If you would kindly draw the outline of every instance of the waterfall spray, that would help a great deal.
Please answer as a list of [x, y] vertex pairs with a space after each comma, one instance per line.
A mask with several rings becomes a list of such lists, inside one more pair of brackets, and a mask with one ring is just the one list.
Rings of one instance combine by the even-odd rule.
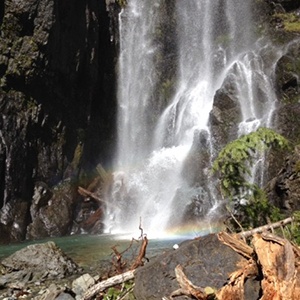
[[[207, 221], [220, 202], [216, 195], [214, 182], [209, 177], [209, 167], [215, 154], [215, 145], [210, 128], [210, 116], [217, 92], [229, 78], [235, 88], [235, 96], [240, 112], [239, 122], [236, 126], [238, 134], [244, 134], [256, 129], [260, 126], [268, 126], [276, 98], [272, 91], [272, 75], [273, 69], [265, 65], [261, 52], [265, 44], [257, 42], [253, 31], [251, 0], [236, 1], [232, 0], [177, 0], [174, 7], [176, 19], [161, 13], [162, 6], [169, 4], [164, 0], [128, 0], [128, 5], [120, 14], [120, 53], [118, 69], [118, 99], [119, 103], [118, 120], [118, 145], [111, 199], [114, 205], [113, 211], [108, 211], [107, 226], [109, 232], [131, 232], [137, 230], [140, 218], [146, 232], [160, 235], [170, 227], [190, 222], [189, 216], [195, 214], [193, 220], [200, 219]], [[155, 98], [163, 80], [158, 63], [169, 53], [163, 53], [161, 45], [157, 41], [160, 34], [160, 24], [165, 18], [174, 23], [177, 38], [173, 41], [176, 46], [176, 78], [174, 82], [174, 93], [165, 106]], [[198, 156], [200, 169], [193, 170], [197, 178], [193, 184], [187, 180], [195, 165], [192, 160], [188, 169], [189, 155], [194, 151]]]

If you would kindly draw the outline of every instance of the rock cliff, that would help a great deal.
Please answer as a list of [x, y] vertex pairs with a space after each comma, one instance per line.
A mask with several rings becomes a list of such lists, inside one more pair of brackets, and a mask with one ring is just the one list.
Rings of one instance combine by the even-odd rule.
[[[29, 237], [34, 238], [44, 235], [61, 235], [70, 233], [76, 208], [76, 196], [73, 183], [85, 174], [89, 174], [98, 163], [104, 164], [110, 161], [112, 153], [116, 104], [115, 100], [114, 77], [115, 46], [112, 40], [111, 26], [113, 19], [109, 17], [110, 13], [104, 1], [87, 0], [83, 1], [31, 0], [27, 1], [5, 0], [0, 3], [0, 112], [0, 223], [1, 239], [7, 240], [12, 239], [20, 240], [25, 238], [28, 224], [35, 222], [39, 224], [38, 230], [30, 230]], [[55, 188], [64, 190], [67, 200], [60, 197], [51, 206], [46, 203], [51, 198], [45, 199], [43, 205], [53, 217], [48, 225], [45, 218], [38, 216], [40, 222], [35, 221], [36, 216], [29, 212], [37, 181], [47, 186], [44, 190]], [[57, 225], [59, 230], [51, 230], [54, 216], [60, 220]], [[117, 9], [117, 4], [111, 3], [110, 10]]]

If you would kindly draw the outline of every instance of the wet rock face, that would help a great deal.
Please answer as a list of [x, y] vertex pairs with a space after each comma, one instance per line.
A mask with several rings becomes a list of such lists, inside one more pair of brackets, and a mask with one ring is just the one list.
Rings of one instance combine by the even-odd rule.
[[[114, 46], [110, 40], [110, 26], [105, 1], [74, 1], [40, 0], [18, 1], [6, 0], [0, 3], [0, 33], [1, 37], [0, 50], [0, 227], [7, 235], [4, 239], [24, 239], [29, 222], [37, 222], [37, 217], [31, 217], [30, 208], [34, 193], [35, 182], [40, 181], [53, 188], [68, 178], [74, 183], [82, 171], [89, 170], [99, 162], [106, 162], [110, 160], [115, 117], [114, 84]], [[75, 208], [73, 199], [69, 201], [53, 201], [59, 214], [67, 222], [59, 234], [67, 233]], [[44, 220], [54, 218], [47, 204], [38, 208], [39, 214], [46, 214]]]
[[299, 80], [300, 72], [300, 44], [296, 39], [294, 42], [290, 43], [285, 52], [278, 62], [276, 66], [276, 80], [277, 88], [279, 95], [279, 99], [283, 105], [286, 104], [291, 104], [299, 102], [300, 98], [299, 91], [300, 93], [300, 84]]
[[[277, 131], [291, 141], [291, 145], [298, 145], [300, 133], [300, 121], [299, 117], [300, 111], [300, 85], [299, 81], [300, 73], [300, 45], [298, 39], [289, 44], [282, 56], [279, 60], [276, 67], [276, 85], [278, 93], [279, 105], [273, 115], [273, 122]], [[299, 146], [296, 146], [294, 150], [284, 156], [270, 155], [267, 163], [271, 172], [270, 180], [267, 186], [268, 197], [276, 206], [289, 215], [292, 212], [300, 209], [300, 204], [298, 199], [300, 182], [298, 166], [300, 158], [299, 153]]]
[[209, 124], [214, 142], [214, 148], [218, 151], [222, 149], [228, 142], [236, 138], [237, 138], [238, 123], [240, 122], [240, 106], [237, 97], [237, 92], [234, 80], [231, 80], [230, 76], [226, 78], [222, 86], [216, 93], [214, 97], [213, 107], [211, 113], [210, 112]]
[[294, 150], [293, 154], [289, 155], [286, 160], [281, 169], [273, 179], [269, 182], [268, 187], [268, 195], [272, 202], [284, 212], [288, 215], [295, 211], [300, 210], [300, 203], [299, 199], [300, 187], [300, 146], [296, 146]]

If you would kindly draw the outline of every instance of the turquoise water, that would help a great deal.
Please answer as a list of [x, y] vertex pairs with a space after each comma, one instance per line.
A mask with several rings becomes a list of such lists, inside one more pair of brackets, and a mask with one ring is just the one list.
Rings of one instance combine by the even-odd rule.
[[[117, 246], [117, 250], [121, 252], [129, 248], [124, 255], [126, 258], [126, 254], [130, 258], [136, 257], [138, 253], [141, 241], [133, 241], [131, 244], [131, 240], [129, 237], [125, 237], [118, 235], [72, 235], [72, 236], [53, 238], [48, 238], [43, 240], [33, 241], [29, 241], [21, 243], [5, 245], [0, 245], [0, 260], [25, 247], [32, 244], [43, 243], [49, 241], [53, 241], [71, 258], [79, 265], [83, 267], [93, 267], [101, 261], [107, 260], [111, 260], [113, 256], [113, 252], [112, 247]], [[182, 237], [176, 237], [178, 238], [166, 239], [159, 239], [151, 240], [150, 238], [147, 248], [147, 257], [150, 258], [168, 249], [172, 249], [174, 244], [178, 244], [186, 238]]]

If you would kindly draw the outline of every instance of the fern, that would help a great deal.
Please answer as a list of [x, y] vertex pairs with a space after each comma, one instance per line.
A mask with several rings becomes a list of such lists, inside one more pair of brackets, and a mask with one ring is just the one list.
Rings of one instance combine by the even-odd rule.
[[254, 164], [257, 153], [262, 153], [266, 150], [272, 148], [283, 149], [288, 147], [288, 141], [283, 136], [268, 128], [259, 128], [258, 130], [249, 134], [243, 136], [227, 144], [220, 152], [213, 164], [213, 171], [219, 174], [222, 192], [227, 197], [232, 198], [248, 190], [256, 190], [255, 186], [246, 180], [246, 176], [250, 174], [250, 168]]

